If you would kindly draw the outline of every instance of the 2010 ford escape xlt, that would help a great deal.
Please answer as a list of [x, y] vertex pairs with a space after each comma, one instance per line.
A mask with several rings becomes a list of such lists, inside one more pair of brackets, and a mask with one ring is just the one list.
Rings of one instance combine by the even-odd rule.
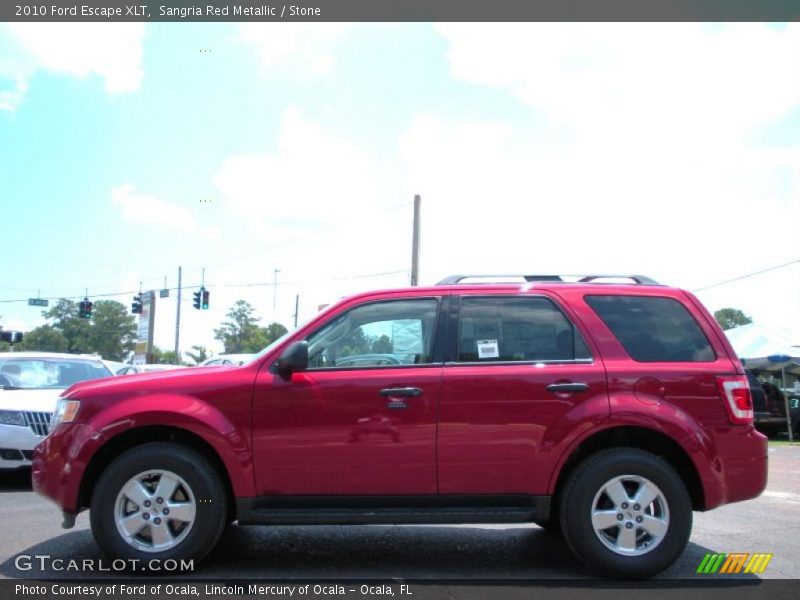
[[61, 506], [67, 528], [80, 510], [90, 508], [92, 532], [104, 553], [119, 558], [202, 558], [214, 547], [226, 524], [310, 524], [532, 522], [560, 531], [575, 554], [595, 571], [610, 577], [648, 577], [669, 567], [687, 546], [694, 513], [758, 496], [767, 485], [767, 438], [754, 430], [751, 397], [743, 367], [716, 322], [692, 294], [640, 277], [526, 275], [512, 283], [477, 277], [450, 277], [437, 286], [369, 292], [339, 302], [239, 367], [189, 369], [76, 384], [61, 395], [49, 436], [34, 451], [33, 486]]

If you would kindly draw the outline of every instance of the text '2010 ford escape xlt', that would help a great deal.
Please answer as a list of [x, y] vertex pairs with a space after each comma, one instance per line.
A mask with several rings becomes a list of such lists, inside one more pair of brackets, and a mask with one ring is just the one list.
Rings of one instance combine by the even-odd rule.
[[264, 350], [249, 363], [233, 368], [197, 368], [81, 383], [62, 394], [49, 436], [36, 448], [33, 467], [34, 487], [62, 507], [67, 528], [81, 509], [90, 508], [92, 532], [105, 554], [121, 558], [201, 558], [213, 548], [226, 524], [308, 524], [533, 522], [560, 530], [573, 552], [596, 572], [612, 577], [648, 577], [672, 565], [688, 543], [693, 513], [758, 496], [767, 484], [767, 439], [754, 430], [751, 397], [743, 367], [717, 324], [692, 294], [640, 277], [587, 276], [576, 278], [529, 275], [512, 284], [478, 277], [451, 277], [436, 286], [372, 292], [345, 299]]

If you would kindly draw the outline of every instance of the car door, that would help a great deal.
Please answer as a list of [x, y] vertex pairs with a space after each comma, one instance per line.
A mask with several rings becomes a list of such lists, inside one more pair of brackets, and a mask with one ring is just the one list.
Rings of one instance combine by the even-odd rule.
[[342, 495], [436, 494], [436, 414], [441, 388], [442, 364], [435, 346], [442, 297], [400, 297], [364, 302], [340, 311], [304, 338], [308, 343], [309, 365], [306, 371], [293, 373], [289, 379], [262, 367], [256, 381], [253, 417], [253, 445], [257, 488], [262, 495]]
[[[439, 437], [439, 486], [441, 494], [547, 494], [550, 476], [566, 442], [586, 428], [585, 415], [609, 414], [605, 370], [601, 362], [595, 359], [579, 329], [552, 295], [537, 293], [482, 296], [477, 293], [454, 298], [458, 324], [451, 329], [440, 410]], [[584, 409], [591, 403], [593, 410]]]

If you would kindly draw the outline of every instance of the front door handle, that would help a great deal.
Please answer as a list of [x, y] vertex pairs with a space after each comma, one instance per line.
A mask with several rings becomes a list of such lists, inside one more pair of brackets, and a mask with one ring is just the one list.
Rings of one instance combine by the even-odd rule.
[[586, 390], [590, 387], [585, 383], [557, 383], [555, 384], [551, 384], [546, 387], [547, 391], [555, 393], [566, 393], [581, 392]]
[[388, 388], [380, 390], [379, 395], [385, 397], [417, 397], [423, 394], [423, 389], [412, 387], [405, 387], [403, 388]]

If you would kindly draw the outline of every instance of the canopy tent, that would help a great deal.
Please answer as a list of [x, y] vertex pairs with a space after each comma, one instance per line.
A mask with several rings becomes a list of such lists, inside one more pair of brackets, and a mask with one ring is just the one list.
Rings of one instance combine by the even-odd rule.
[[[747, 367], [759, 370], [780, 371], [783, 366], [787, 372], [800, 374], [800, 347], [796, 346], [785, 332], [753, 323], [727, 330], [725, 333], [738, 356]], [[786, 362], [778, 362], [768, 360], [779, 356], [785, 356], [791, 359]]]

